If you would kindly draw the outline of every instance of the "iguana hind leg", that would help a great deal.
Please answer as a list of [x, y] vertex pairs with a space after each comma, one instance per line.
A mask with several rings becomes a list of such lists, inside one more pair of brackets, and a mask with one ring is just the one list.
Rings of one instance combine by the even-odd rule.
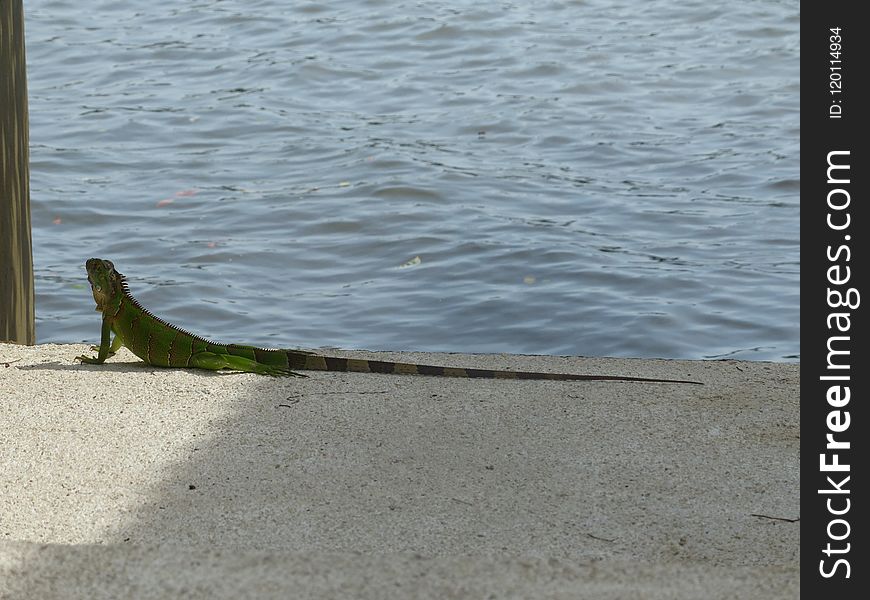
[[203, 369], [218, 370], [225, 368], [241, 371], [273, 376], [308, 377], [303, 374], [294, 372], [285, 367], [263, 364], [241, 356], [226, 354], [220, 354], [204, 351], [193, 354], [189, 361], [189, 366]]

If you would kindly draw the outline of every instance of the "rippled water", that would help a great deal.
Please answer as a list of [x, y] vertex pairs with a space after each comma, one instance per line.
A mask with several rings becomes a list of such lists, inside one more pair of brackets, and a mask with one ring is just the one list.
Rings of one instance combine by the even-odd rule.
[[795, 360], [799, 357], [799, 4], [792, 2], [742, 0], [725, 6], [707, 2], [347, 2], [299, 3], [243, 0], [70, 2], [33, 0], [26, 3], [32, 155], [32, 192], [39, 342], [99, 340], [99, 324], [82, 271], [86, 257], [111, 258], [142, 302], [169, 320], [216, 339], [281, 346], [482, 352]]

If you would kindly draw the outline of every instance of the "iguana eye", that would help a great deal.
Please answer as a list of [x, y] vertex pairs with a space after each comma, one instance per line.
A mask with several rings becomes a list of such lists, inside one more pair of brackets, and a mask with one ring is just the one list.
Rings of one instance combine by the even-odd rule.
[[100, 285], [96, 284], [92, 286], [94, 290], [99, 291], [102, 289]]

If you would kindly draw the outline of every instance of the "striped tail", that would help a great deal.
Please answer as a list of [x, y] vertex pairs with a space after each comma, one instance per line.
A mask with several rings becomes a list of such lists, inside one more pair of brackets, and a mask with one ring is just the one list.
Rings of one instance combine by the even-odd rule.
[[350, 372], [441, 376], [463, 378], [542, 380], [552, 380], [567, 381], [571, 380], [647, 382], [693, 384], [702, 384], [697, 381], [620, 376], [530, 372], [465, 368], [346, 358], [331, 357], [292, 351], [286, 351], [289, 369]]

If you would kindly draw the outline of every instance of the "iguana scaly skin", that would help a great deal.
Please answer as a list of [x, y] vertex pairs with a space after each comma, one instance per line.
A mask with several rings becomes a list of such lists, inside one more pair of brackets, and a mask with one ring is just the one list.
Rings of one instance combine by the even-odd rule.
[[[301, 350], [267, 349], [247, 345], [215, 343], [181, 329], [153, 315], [131, 295], [124, 276], [117, 271], [111, 261], [92, 258], [85, 263], [97, 311], [102, 313], [101, 343], [96, 357], [78, 356], [78, 360], [91, 364], [101, 364], [123, 345], [148, 364], [153, 366], [199, 368], [212, 370], [229, 369], [266, 375], [306, 377], [294, 370], [343, 371], [394, 374], [415, 374], [473, 378], [560, 380], [592, 380], [679, 383], [700, 383], [691, 381], [616, 376], [523, 372], [449, 367], [325, 356]], [[116, 335], [110, 343], [112, 331]]]

